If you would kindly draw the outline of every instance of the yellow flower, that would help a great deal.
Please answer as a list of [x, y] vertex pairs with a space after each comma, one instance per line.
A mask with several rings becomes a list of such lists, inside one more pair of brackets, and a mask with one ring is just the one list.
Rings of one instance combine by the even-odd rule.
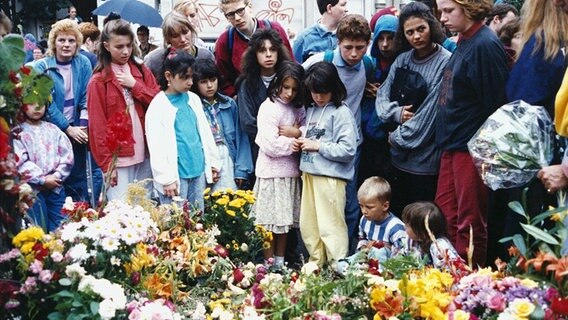
[[230, 216], [234, 217], [236, 216], [236, 212], [232, 210], [226, 210], [226, 213]]
[[266, 249], [270, 249], [271, 245], [271, 243], [266, 241], [264, 242], [263, 243], [263, 249], [268, 250]]
[[43, 239], [44, 235], [45, 235], [42, 228], [40, 227], [31, 227], [20, 232], [14, 237], [12, 241], [13, 245], [19, 248], [23, 243], [28, 242], [30, 241], [35, 243], [36, 242]]
[[238, 250], [239, 248], [239, 246], [236, 242], [233, 246], [234, 251], [235, 250]]
[[237, 198], [229, 202], [229, 206], [239, 209], [240, 208], [246, 204], [246, 200], [245, 200], [241, 198]]
[[209, 188], [207, 188], [203, 191], [203, 195], [208, 195], [211, 190], [211, 188], [207, 187]]
[[224, 196], [222, 197], [216, 201], [217, 204], [223, 206], [227, 205], [229, 202], [229, 198], [226, 196]]
[[453, 319], [456, 320], [468, 320], [470, 319], [470, 315], [469, 313], [462, 310], [456, 310], [453, 314]]
[[219, 197], [221, 194], [219, 191], [216, 191], [212, 193], [211, 196], [215, 198]]
[[518, 319], [528, 319], [530, 315], [535, 309], [535, 305], [528, 300], [529, 299], [523, 298], [525, 299], [516, 299], [511, 302], [509, 306], [513, 318]]
[[225, 191], [225, 193], [230, 195], [233, 194], [233, 190], [231, 188], [227, 188]]
[[522, 285], [528, 288], [533, 289], [538, 287], [538, 283], [530, 279], [526, 278], [525, 278], [520, 281], [520, 282]]
[[382, 286], [374, 286], [374, 287], [371, 292], [370, 296], [371, 300], [371, 304], [384, 301], [386, 297], [386, 289], [385, 287], [381, 285]]

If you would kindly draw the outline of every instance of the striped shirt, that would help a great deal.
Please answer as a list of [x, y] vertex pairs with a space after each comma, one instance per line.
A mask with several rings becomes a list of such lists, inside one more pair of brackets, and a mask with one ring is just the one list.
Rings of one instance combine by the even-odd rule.
[[392, 252], [397, 252], [404, 247], [407, 240], [407, 235], [404, 224], [401, 220], [389, 212], [387, 217], [381, 221], [371, 221], [363, 216], [360, 221], [359, 226], [359, 241], [357, 248], [359, 249], [365, 245], [369, 241], [382, 241], [385, 245], [390, 246]]

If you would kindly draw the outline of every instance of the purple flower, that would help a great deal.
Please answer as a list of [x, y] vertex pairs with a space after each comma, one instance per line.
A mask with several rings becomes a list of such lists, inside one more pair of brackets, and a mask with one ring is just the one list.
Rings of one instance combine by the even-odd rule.
[[53, 273], [49, 270], [41, 270], [38, 277], [41, 282], [46, 283], [46, 284], [50, 282], [53, 276]]

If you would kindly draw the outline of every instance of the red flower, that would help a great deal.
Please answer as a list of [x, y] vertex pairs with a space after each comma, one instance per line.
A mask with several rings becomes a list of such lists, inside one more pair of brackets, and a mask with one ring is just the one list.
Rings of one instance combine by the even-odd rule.
[[[9, 135], [8, 133], [4, 131], [4, 128], [0, 128], [0, 159], [6, 159], [11, 149], [9, 141]], [[1, 121], [4, 119], [0, 120]]]
[[113, 153], [118, 152], [121, 147], [126, 147], [135, 143], [132, 134], [129, 115], [125, 112], [116, 112], [109, 120], [107, 126], [105, 143], [107, 148]]
[[239, 268], [235, 268], [232, 273], [234, 281], [232, 282], [235, 284], [237, 284], [241, 282], [244, 278], [244, 274]]
[[568, 299], [564, 298], [556, 298], [558, 299], [553, 299], [551, 305], [551, 310], [555, 313], [553, 314], [562, 315], [568, 315]]
[[32, 249], [36, 253], [35, 258], [40, 261], [43, 261], [45, 257], [49, 254], [49, 250], [41, 243], [40, 244], [39, 242], [35, 244]]
[[227, 258], [229, 254], [228, 250], [224, 247], [220, 245], [216, 245], [218, 246], [215, 246], [214, 250], [218, 256], [219, 255], [222, 258]]
[[14, 91], [14, 93], [17, 97], [21, 97], [22, 93], [22, 87], [15, 87], [13, 91]]
[[31, 69], [30, 68], [26, 66], [22, 66], [20, 69], [20, 71], [26, 75], [30, 75], [31, 71]]
[[11, 70], [10, 72], [9, 70], [9, 78], [12, 83], [16, 84], [20, 82], [19, 78], [16, 72], [15, 72]]

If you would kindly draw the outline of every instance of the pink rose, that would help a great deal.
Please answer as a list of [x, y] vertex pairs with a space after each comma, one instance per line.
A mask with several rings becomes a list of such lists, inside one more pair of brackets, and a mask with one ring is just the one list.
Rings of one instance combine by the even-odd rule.
[[46, 284], [50, 282], [53, 276], [53, 273], [49, 270], [42, 270], [39, 274], [39, 276], [38, 277], [41, 282], [46, 283]]
[[505, 297], [502, 293], [498, 292], [497, 291], [494, 295], [489, 298], [487, 305], [489, 308], [494, 310], [498, 312], [501, 312], [505, 310], [506, 306], [506, 301]]

